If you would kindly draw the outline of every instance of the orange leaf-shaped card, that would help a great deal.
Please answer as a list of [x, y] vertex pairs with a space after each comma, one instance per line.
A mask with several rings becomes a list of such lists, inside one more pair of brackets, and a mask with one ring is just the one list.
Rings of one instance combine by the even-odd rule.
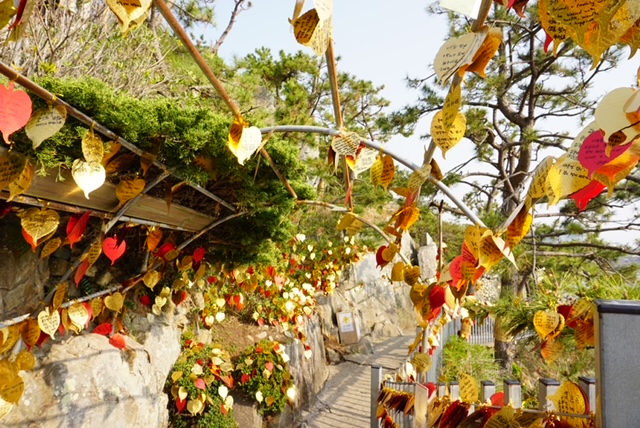
[[[571, 28], [559, 22], [552, 16], [548, 13], [547, 3], [555, 0], [539, 0], [538, 3], [540, 22], [547, 34], [553, 39], [554, 46], [553, 51], [555, 56], [556, 55], [561, 44], [565, 41], [572, 38], [576, 38], [575, 31]], [[547, 45], [545, 45], [545, 51], [547, 51]]]
[[503, 34], [501, 28], [490, 28], [486, 37], [481, 46], [473, 58], [472, 63], [467, 66], [462, 66], [458, 72], [462, 75], [466, 72], [475, 72], [484, 78], [487, 76], [485, 70], [490, 60], [493, 58], [502, 42], [503, 38]]
[[380, 184], [386, 191], [393, 180], [395, 173], [395, 166], [392, 156], [381, 153], [371, 167], [371, 178], [372, 184], [376, 187]]
[[547, 364], [551, 364], [560, 358], [565, 349], [563, 343], [553, 340], [548, 340], [541, 344], [541, 354]]
[[447, 151], [459, 143], [465, 135], [466, 129], [466, 118], [464, 114], [460, 112], [457, 113], [450, 127], [446, 128], [444, 122], [444, 116], [443, 111], [438, 111], [433, 118], [431, 125], [431, 131], [432, 137], [435, 143], [442, 151], [444, 158], [446, 155]]
[[515, 248], [529, 231], [532, 223], [533, 217], [524, 206], [513, 221], [508, 227], [507, 232], [507, 242], [510, 248]]
[[294, 35], [299, 44], [306, 46], [311, 47], [318, 56], [324, 55], [328, 46], [329, 41], [331, 37], [332, 27], [332, 17], [331, 12], [319, 11], [315, 8], [308, 11], [299, 17], [293, 20], [292, 23], [294, 30]]

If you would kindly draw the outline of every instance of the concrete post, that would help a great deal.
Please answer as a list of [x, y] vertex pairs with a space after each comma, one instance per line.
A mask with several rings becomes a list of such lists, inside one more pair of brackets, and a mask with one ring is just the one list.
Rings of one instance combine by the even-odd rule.
[[557, 410], [554, 405], [552, 401], [548, 399], [548, 397], [554, 395], [560, 387], [560, 383], [556, 380], [547, 378], [540, 378], [539, 381], [539, 389], [538, 393], [539, 409], [544, 411], [549, 410]]
[[382, 379], [382, 367], [374, 364], [371, 368], [371, 387], [370, 424], [370, 428], [379, 428], [379, 424], [378, 420], [376, 416], [377, 410], [377, 399], [381, 389]]
[[592, 377], [582, 377], [582, 376], [578, 378], [579, 380], [579, 385], [586, 394], [588, 398], [589, 402], [589, 407], [590, 411], [596, 411], [596, 378]]
[[492, 381], [483, 380], [482, 382], [481, 380], [481, 402], [485, 403], [490, 400], [491, 397], [496, 391], [495, 383]]
[[636, 392], [640, 383], [640, 371], [638, 367], [637, 357], [640, 353], [640, 301], [596, 300], [597, 314], [594, 320], [595, 338], [596, 375], [598, 380], [596, 386], [596, 426], [602, 428], [612, 428], [637, 426], [640, 419], [640, 407], [638, 403], [638, 396]]
[[514, 380], [504, 380], [504, 401], [505, 405], [510, 403], [514, 409], [518, 409], [522, 407], [521, 388], [521, 382]]

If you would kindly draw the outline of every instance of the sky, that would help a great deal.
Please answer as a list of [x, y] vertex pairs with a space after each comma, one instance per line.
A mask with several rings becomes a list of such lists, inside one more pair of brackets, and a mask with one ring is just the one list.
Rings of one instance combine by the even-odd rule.
[[[391, 102], [390, 110], [396, 110], [413, 101], [417, 95], [416, 91], [406, 87], [406, 77], [427, 77], [433, 75], [433, 62], [437, 52], [446, 39], [447, 27], [446, 17], [430, 15], [425, 10], [434, 0], [412, 1], [406, 0], [392, 4], [382, 0], [334, 0], [333, 36], [336, 55], [341, 57], [337, 70], [353, 74], [359, 78], [372, 81], [376, 85], [384, 85], [382, 95]], [[274, 52], [281, 50], [292, 52], [299, 50], [312, 54], [312, 49], [297, 44], [288, 21], [293, 12], [294, 0], [254, 0], [251, 8], [240, 15], [233, 29], [220, 49], [219, 54], [226, 59], [245, 55], [260, 47], [268, 47]], [[634, 58], [622, 62], [620, 67], [596, 81], [593, 97], [601, 97], [617, 87], [636, 85], [640, 57], [640, 52]], [[429, 132], [431, 117], [427, 115], [418, 125], [416, 134], [409, 138], [394, 136], [386, 147], [387, 151], [414, 162], [420, 164], [427, 141], [421, 140], [418, 136]], [[234, 4], [234, 0], [215, 0], [217, 28], [205, 33], [205, 39], [213, 43], [226, 26]], [[461, 157], [473, 150], [471, 143], [464, 141], [448, 152], [446, 161], [437, 149], [435, 158], [445, 173], [460, 162]], [[613, 240], [629, 241], [629, 235], [620, 235]], [[312, 7], [312, 0], [306, 0], [304, 11]], [[579, 131], [577, 124], [571, 124], [576, 135]]]

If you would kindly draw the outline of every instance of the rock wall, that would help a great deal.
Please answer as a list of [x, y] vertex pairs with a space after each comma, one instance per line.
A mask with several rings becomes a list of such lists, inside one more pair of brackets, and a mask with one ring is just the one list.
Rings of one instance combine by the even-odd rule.
[[128, 350], [123, 352], [110, 345], [106, 337], [94, 334], [82, 334], [53, 344], [47, 352], [37, 351], [38, 364], [33, 372], [20, 372], [27, 385], [22, 399], [0, 422], [1, 427], [57, 428], [112, 427], [164, 427], [168, 425], [167, 396], [163, 391], [167, 375], [180, 353], [180, 331], [173, 322], [165, 322], [152, 316], [148, 324], [149, 330], [143, 334], [144, 342], [140, 343], [128, 336], [126, 340]]
[[[330, 342], [339, 343], [339, 334], [336, 316], [338, 312], [354, 312], [360, 330], [361, 340], [357, 344], [342, 348], [345, 352], [362, 353], [371, 353], [371, 342], [384, 337], [396, 336], [415, 328], [416, 322], [413, 305], [409, 297], [410, 286], [403, 282], [394, 282], [390, 281], [393, 262], [382, 268], [377, 267], [375, 254], [368, 254], [359, 262], [343, 273], [340, 285], [332, 295], [319, 298], [317, 307], [321, 318], [323, 333]], [[416, 265], [419, 261], [423, 278], [435, 277], [435, 260], [437, 247], [429, 237], [426, 245], [419, 248], [409, 235], [405, 235], [402, 242], [402, 253]], [[340, 362], [329, 348], [328, 359], [333, 362]], [[397, 256], [395, 261], [401, 260]]]

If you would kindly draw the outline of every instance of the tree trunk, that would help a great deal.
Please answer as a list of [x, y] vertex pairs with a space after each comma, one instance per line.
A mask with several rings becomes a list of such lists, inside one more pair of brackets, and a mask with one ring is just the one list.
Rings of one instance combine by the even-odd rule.
[[[503, 324], [503, 317], [496, 317], [494, 333], [494, 356], [496, 361], [502, 369], [504, 369], [510, 372], [513, 361], [513, 338], [506, 334]], [[513, 271], [511, 272], [505, 272], [501, 277], [501, 282], [500, 299], [507, 298], [515, 294], [516, 290], [517, 281], [519, 274]]]

